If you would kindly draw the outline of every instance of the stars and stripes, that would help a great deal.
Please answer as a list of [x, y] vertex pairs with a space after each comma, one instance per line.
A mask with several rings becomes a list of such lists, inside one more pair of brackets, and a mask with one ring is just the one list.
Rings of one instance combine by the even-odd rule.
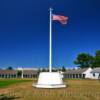
[[53, 14], [52, 16], [52, 20], [58, 21], [62, 24], [67, 24], [68, 17], [60, 15], [57, 15]]

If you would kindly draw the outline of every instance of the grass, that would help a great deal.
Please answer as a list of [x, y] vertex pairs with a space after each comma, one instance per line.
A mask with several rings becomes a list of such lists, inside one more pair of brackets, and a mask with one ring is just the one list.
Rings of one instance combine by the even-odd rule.
[[0, 100], [14, 100], [19, 98], [20, 97], [10, 96], [4, 95], [0, 95]]
[[14, 84], [25, 82], [30, 82], [32, 80], [26, 79], [28, 80], [24, 79], [0, 79], [0, 88], [4, 88]]
[[[66, 88], [58, 89], [40, 89], [32, 87], [32, 84], [36, 82], [36, 80], [30, 79], [28, 80], [26, 79], [22, 80], [24, 79], [20, 80], [22, 79], [19, 80], [18, 78], [19, 83], [18, 82], [8, 86], [5, 88], [1, 88], [0, 91], [1, 94], [4, 94], [8, 97], [18, 97], [14, 99], [17, 100], [100, 100], [100, 82], [98, 80], [80, 79], [72, 79], [64, 80], [64, 81], [67, 86]], [[25, 81], [23, 80], [27, 80], [27, 83], [26, 81], [24, 82]], [[22, 84], [19, 84], [20, 82]], [[1, 79], [0, 82], [2, 81]], [[6, 81], [5, 79], [4, 81]], [[10, 79], [9, 81], [11, 81]]]

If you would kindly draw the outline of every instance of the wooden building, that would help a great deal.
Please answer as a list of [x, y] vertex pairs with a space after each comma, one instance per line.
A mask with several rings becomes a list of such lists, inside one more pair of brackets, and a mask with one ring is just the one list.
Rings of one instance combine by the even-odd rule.
[[36, 70], [0, 70], [0, 78], [37, 78], [38, 74], [38, 71]]
[[82, 68], [78, 69], [74, 69], [66, 70], [67, 71], [63, 73], [64, 78], [91, 78], [91, 73], [92, 69], [90, 68], [85, 68], [81, 69]]
[[0, 70], [0, 78], [17, 78], [17, 71], [15, 70]]

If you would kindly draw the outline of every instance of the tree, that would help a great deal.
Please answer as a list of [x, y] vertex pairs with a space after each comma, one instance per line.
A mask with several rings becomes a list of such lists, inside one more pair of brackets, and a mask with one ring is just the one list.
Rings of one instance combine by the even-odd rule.
[[12, 66], [8, 66], [7, 69], [8, 70], [13, 70], [13, 67]]
[[20, 79], [22, 75], [22, 71], [20, 70], [17, 71], [17, 75]]
[[97, 50], [96, 53], [94, 60], [93, 67], [100, 67], [100, 50]]
[[38, 76], [40, 74], [41, 70], [39, 67], [37, 74], [38, 72]]
[[65, 72], [66, 70], [67, 69], [63, 66], [61, 69], [62, 72]]
[[42, 68], [41, 72], [46, 72], [46, 69], [44, 68]]
[[78, 54], [78, 55], [75, 61], [73, 62], [77, 65], [79, 66], [77, 67], [83, 68], [92, 67], [92, 66], [94, 62], [94, 57], [87, 53], [82, 53]]
[[54, 68], [53, 67], [52, 72], [57, 72], [57, 70], [58, 69]]

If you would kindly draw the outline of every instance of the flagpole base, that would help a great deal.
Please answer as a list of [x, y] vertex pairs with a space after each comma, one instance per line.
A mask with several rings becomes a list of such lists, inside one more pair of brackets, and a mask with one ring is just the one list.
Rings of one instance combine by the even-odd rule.
[[37, 84], [35, 85], [31, 85], [37, 88], [65, 88], [67, 86], [62, 84], [63, 85], [54, 84], [56, 85], [47, 85], [43, 84], [45, 85], [41, 84], [43, 85], [39, 84], [41, 85]]
[[41, 72], [39, 75], [39, 76], [37, 84], [36, 84], [31, 85], [37, 88], [65, 88], [66, 86], [63, 82], [61, 74], [58, 72]]

